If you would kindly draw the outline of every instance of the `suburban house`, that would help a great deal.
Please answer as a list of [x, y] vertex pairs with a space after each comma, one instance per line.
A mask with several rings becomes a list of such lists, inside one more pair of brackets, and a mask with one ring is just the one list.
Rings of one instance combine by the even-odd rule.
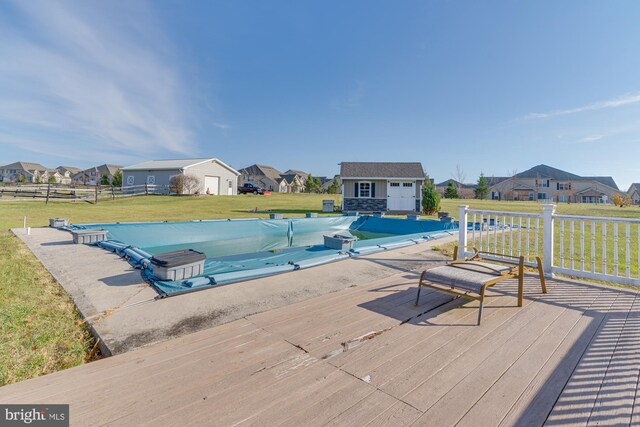
[[239, 169], [240, 175], [239, 181], [242, 186], [245, 183], [250, 183], [258, 185], [269, 191], [276, 192], [302, 192], [309, 174], [302, 171], [290, 169], [284, 173], [271, 166], [254, 164], [245, 168]]
[[106, 176], [110, 183], [114, 176], [117, 171], [122, 169], [122, 166], [110, 164], [105, 164], [98, 166], [94, 167], [83, 170], [73, 176], [73, 183], [79, 184], [90, 185], [94, 185], [99, 184], [104, 176]]
[[38, 163], [22, 162], [16, 162], [0, 167], [0, 175], [2, 182], [31, 182], [29, 183], [46, 182], [48, 179], [48, 169], [44, 166]]
[[240, 173], [217, 158], [199, 158], [197, 159], [160, 160], [149, 161], [122, 168], [123, 177], [122, 184], [123, 191], [127, 187], [146, 184], [163, 186], [167, 192], [172, 177], [180, 175], [195, 176], [199, 182], [199, 188], [193, 190], [193, 194], [228, 195], [237, 195], [238, 177]]
[[598, 176], [586, 177], [580, 176], [545, 165], [540, 165], [495, 183], [491, 183], [489, 187], [489, 198], [495, 200], [517, 200], [576, 203], [607, 203], [613, 195], [620, 192], [612, 177], [602, 177]]
[[450, 179], [434, 185], [437, 191], [441, 197], [443, 196], [445, 191], [448, 186], [451, 180], [458, 191], [459, 198], [463, 199], [474, 198], [474, 191], [477, 186], [476, 184], [465, 184], [453, 179]]
[[81, 172], [79, 168], [68, 166], [59, 166], [55, 169], [60, 175], [60, 179], [59, 183], [67, 185], [72, 183], [73, 177]]
[[632, 204], [640, 204], [640, 183], [632, 183], [628, 191], [627, 190], [627, 195], [630, 197]]
[[340, 167], [340, 175], [342, 183], [342, 209], [350, 211], [421, 211], [421, 202], [422, 184], [426, 176], [420, 162], [341, 162]]

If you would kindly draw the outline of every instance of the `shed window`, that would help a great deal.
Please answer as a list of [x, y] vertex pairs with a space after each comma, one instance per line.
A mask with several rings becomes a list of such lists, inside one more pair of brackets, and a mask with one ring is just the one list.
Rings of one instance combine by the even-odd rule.
[[403, 187], [413, 187], [413, 183], [409, 182], [405, 182], [404, 184], [403, 182]]
[[355, 182], [355, 198], [375, 198], [375, 183], [369, 182]]

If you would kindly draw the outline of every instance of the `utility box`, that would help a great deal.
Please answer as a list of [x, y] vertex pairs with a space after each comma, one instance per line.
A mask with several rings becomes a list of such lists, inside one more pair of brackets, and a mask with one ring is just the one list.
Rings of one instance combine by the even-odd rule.
[[284, 218], [284, 214], [277, 213], [273, 213], [269, 215], [270, 219], [282, 219]]
[[322, 203], [322, 211], [326, 213], [330, 213], [334, 212], [334, 200], [323, 200]]
[[306, 214], [306, 218], [317, 218], [318, 216], [319, 215], [315, 212], [309, 212], [307, 213]]
[[326, 248], [338, 250], [348, 250], [352, 248], [355, 238], [346, 236], [336, 235], [330, 236], [324, 235], [324, 245]]
[[453, 220], [453, 218], [449, 216], [444, 216], [440, 218], [440, 221], [446, 223], [451, 223]]
[[49, 221], [49, 226], [54, 228], [63, 227], [68, 225], [68, 221], [67, 219], [59, 218], [50, 218]]
[[161, 280], [165, 280], [174, 281], [186, 279], [203, 274], [204, 270], [204, 263], [206, 256], [204, 253], [190, 249], [157, 254], [151, 258], [151, 263], [153, 267], [153, 275]]
[[82, 229], [80, 230], [72, 230], [73, 242], [75, 244], [88, 244], [100, 242], [106, 240], [107, 231], [99, 229]]
[[418, 214], [409, 214], [408, 216], [407, 214], [407, 219], [410, 220], [418, 220], [420, 219], [420, 215]]

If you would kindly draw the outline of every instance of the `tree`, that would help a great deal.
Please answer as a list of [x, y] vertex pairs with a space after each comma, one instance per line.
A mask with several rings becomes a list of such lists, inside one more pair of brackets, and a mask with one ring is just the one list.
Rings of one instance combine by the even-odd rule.
[[57, 181], [54, 175], [53, 175], [49, 177], [47, 182], [50, 184], [54, 184], [58, 182]]
[[296, 193], [299, 192], [300, 186], [299, 188], [298, 180], [294, 179], [292, 185], [292, 192]]
[[122, 173], [119, 169], [113, 176], [111, 183], [112, 186], [117, 187], [122, 187]]
[[110, 182], [108, 177], [107, 174], [103, 174], [100, 183], [100, 185], [104, 185], [106, 186], [110, 185]]
[[623, 195], [616, 193], [611, 198], [612, 203], [616, 206], [621, 207], [626, 207], [631, 205], [631, 200], [630, 196], [626, 195]]
[[423, 213], [428, 215], [432, 215], [437, 212], [440, 208], [440, 197], [435, 187], [430, 178], [427, 175], [423, 183], [422, 192], [422, 209]]
[[478, 181], [477, 187], [475, 190], [475, 198], [478, 199], [486, 199], [487, 196], [489, 192], [488, 185], [488, 183], [486, 177], [481, 173], [479, 178]]
[[456, 164], [456, 171], [454, 177], [455, 179], [458, 183], [458, 188], [456, 189], [460, 190], [461, 186], [464, 185], [466, 179], [466, 175], [464, 171], [459, 164]]
[[454, 184], [453, 180], [449, 180], [448, 185], [444, 192], [444, 198], [449, 199], [455, 199], [459, 198], [458, 192], [455, 185]]
[[182, 174], [171, 177], [169, 188], [170, 191], [179, 195], [194, 194], [198, 194], [199, 190], [201, 186], [201, 182], [199, 178], [195, 176], [191, 175], [185, 175]]
[[304, 187], [304, 192], [309, 193], [318, 192], [317, 189], [317, 183], [315, 178], [310, 174], [309, 174]]
[[327, 192], [330, 194], [338, 194], [340, 190], [340, 185], [338, 181], [337, 177], [334, 177], [332, 183], [328, 188]]

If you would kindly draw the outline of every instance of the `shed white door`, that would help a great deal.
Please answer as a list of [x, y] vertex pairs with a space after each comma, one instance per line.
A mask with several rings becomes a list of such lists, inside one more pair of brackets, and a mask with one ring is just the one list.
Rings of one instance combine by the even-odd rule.
[[388, 200], [387, 209], [393, 211], [411, 211], [415, 210], [416, 191], [415, 182], [409, 181], [390, 181], [388, 184]]
[[204, 188], [205, 194], [218, 195], [219, 193], [219, 177], [213, 176], [205, 176], [204, 181]]

